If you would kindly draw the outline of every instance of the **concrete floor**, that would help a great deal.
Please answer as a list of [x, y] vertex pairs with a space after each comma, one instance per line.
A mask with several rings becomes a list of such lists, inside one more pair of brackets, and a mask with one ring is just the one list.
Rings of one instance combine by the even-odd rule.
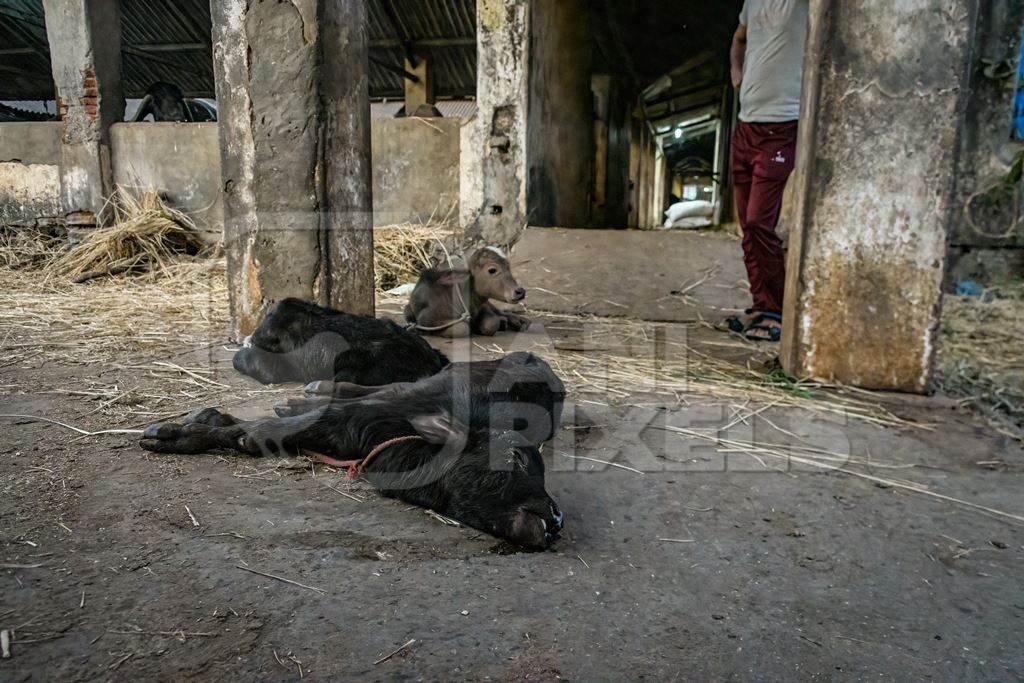
[[[877, 463], [860, 472], [916, 482], [936, 493], [1023, 516], [1024, 449], [945, 398], [881, 397], [894, 412], [923, 426], [897, 429], [807, 410], [751, 403], [737, 411], [736, 400], [685, 392], [674, 401], [640, 393], [626, 397], [578, 396], [555, 443], [546, 449], [549, 491], [567, 514], [565, 534], [550, 552], [515, 555], [483, 533], [450, 526], [327, 471], [311, 472], [308, 463], [208, 456], [152, 456], [121, 434], [78, 439], [39, 423], [13, 425], [0, 448], [0, 627], [18, 630], [11, 660], [0, 660], [1, 680], [292, 679], [346, 679], [655, 680], [899, 679], [1014, 680], [1024, 679], [1024, 525], [951, 502], [838, 473], [754, 459], [665, 431], [666, 425], [696, 428], [747, 444], [817, 444]], [[49, 393], [97, 377], [156, 392], [143, 359], [127, 359], [116, 366], [3, 368], [3, 412], [41, 414], [75, 423], [95, 424], [94, 405]], [[517, 259], [540, 253], [546, 266], [561, 264], [536, 243], [550, 239], [576, 242], [578, 253], [600, 253], [579, 281], [614, 283], [624, 269], [617, 259], [632, 239], [661, 246], [658, 263], [676, 264], [673, 245], [695, 245], [691, 264], [704, 266], [729, 251], [719, 237], [589, 233], [578, 235], [533, 232]], [[557, 329], [582, 320], [547, 318], [525, 335], [442, 345], [454, 355], [528, 347], [555, 361], [563, 357]], [[255, 385], [230, 370], [229, 351], [218, 347], [173, 359], [185, 367], [207, 366], [214, 380], [231, 386], [236, 413], [266, 412], [278, 394], [244, 398]], [[608, 298], [641, 311], [659, 287], [636, 291], [608, 286]], [[561, 290], [531, 267], [520, 269], [525, 287]], [[693, 307], [718, 314], [716, 305], [744, 304], [723, 288], [721, 297]], [[588, 238], [617, 241], [620, 251], [589, 251]], [[701, 275], [662, 267], [666, 283]], [[300, 582], [305, 588], [239, 569], [246, 567]], [[665, 334], [684, 334], [692, 328], [667, 324]], [[716, 337], [701, 336], [701, 349], [713, 351]], [[414, 639], [390, 660], [374, 663]]]
[[721, 312], [741, 310], [749, 305], [746, 276], [737, 239], [724, 233], [689, 231], [576, 230], [552, 228], [530, 228], [517, 246], [513, 258], [514, 271], [523, 283], [529, 283], [528, 305], [546, 311], [614, 316], [627, 315], [653, 321], [692, 322], [703, 319], [716, 319]]

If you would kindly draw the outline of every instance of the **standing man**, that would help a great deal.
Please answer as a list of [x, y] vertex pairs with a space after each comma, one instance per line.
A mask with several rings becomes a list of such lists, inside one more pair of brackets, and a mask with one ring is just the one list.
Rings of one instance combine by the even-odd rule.
[[801, 93], [803, 61], [807, 29], [809, 0], [746, 0], [740, 14], [740, 23], [731, 46], [731, 73], [733, 86], [739, 90], [740, 108], [739, 123], [732, 140], [732, 167], [739, 220], [743, 234], [742, 245], [753, 303], [743, 316], [728, 318], [729, 328], [752, 339], [778, 341], [781, 335], [781, 318], [785, 277], [785, 264], [782, 243], [776, 232], [785, 186], [794, 166]]

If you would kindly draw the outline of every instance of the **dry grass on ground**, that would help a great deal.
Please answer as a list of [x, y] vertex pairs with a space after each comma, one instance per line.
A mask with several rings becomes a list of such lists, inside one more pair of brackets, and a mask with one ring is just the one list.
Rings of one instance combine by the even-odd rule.
[[[186, 367], [172, 361], [184, 353], [225, 344], [228, 310], [224, 258], [205, 259], [178, 255], [162, 260], [155, 271], [136, 276], [102, 277], [78, 284], [52, 267], [62, 259], [62, 241], [25, 231], [5, 232], [0, 247], [0, 368], [48, 363], [66, 366], [101, 364], [127, 367], [146, 366], [151, 373], [188, 384], [197, 402], [226, 392], [208, 368]], [[797, 408], [823, 415], [837, 415], [886, 426], [908, 426], [868, 392], [793, 380], [780, 371], [765, 370], [769, 356], [742, 340], [725, 337], [709, 346], [671, 337], [659, 358], [635, 351], [650, 347], [660, 325], [644, 321], [535, 313], [552, 332], [551, 339], [539, 337], [531, 349], [548, 359], [578, 397], [621, 402], [644, 392], [683, 403], [688, 395], [711, 396], [735, 406], [748, 406], [740, 415], [768, 406]], [[1022, 405], [1020, 339], [1024, 301], [1019, 287], [989, 303], [955, 298], [948, 299], [939, 359], [940, 379], [944, 389], [1019, 419]], [[381, 288], [412, 280], [440, 242], [454, 240], [450, 227], [404, 225], [378, 230], [376, 260]], [[559, 329], [586, 332], [581, 346], [557, 338]], [[483, 339], [476, 347], [498, 355], [501, 348]]]
[[973, 404], [993, 415], [1009, 421], [1019, 428], [1024, 428], [1024, 304], [1024, 283], [1019, 282], [992, 288], [984, 297], [947, 296], [943, 305], [942, 325], [938, 348], [936, 373], [938, 386], [945, 392], [963, 398], [965, 403]]

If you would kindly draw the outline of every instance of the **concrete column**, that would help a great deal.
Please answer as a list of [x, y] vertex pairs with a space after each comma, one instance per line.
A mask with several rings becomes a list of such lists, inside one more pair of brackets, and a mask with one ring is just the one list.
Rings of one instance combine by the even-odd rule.
[[839, 381], [863, 387], [921, 392], [929, 390], [939, 314], [947, 232], [955, 211], [950, 199], [958, 164], [957, 143], [968, 94], [966, 84], [975, 0], [945, 0], [940, 13], [933, 2], [922, 0], [821, 0], [813, 3], [805, 71], [800, 160], [796, 175], [795, 219], [789, 257], [782, 362], [793, 375]]
[[63, 127], [60, 155], [61, 208], [70, 225], [94, 225], [112, 188], [112, 179], [109, 129], [113, 123], [123, 120], [125, 105], [121, 83], [120, 12], [118, 0], [44, 0], [43, 4], [54, 79]]
[[406, 58], [404, 68], [408, 72], [416, 76], [419, 80], [404, 79], [405, 89], [405, 108], [406, 116], [425, 117], [435, 117], [441, 115], [435, 106], [436, 99], [434, 85], [433, 70], [428, 56], [417, 55], [415, 65]]
[[516, 241], [527, 221], [526, 188], [526, 150], [530, 20], [531, 0], [477, 0], [477, 113], [475, 119], [463, 129], [460, 218], [469, 238], [493, 244], [510, 244]]
[[215, 73], [220, 117], [219, 123], [232, 334], [238, 340], [252, 331], [265, 311], [283, 298], [296, 297], [366, 315], [374, 311], [369, 107], [367, 77], [366, 7], [363, 0], [296, 0], [289, 2], [226, 0], [212, 4]]

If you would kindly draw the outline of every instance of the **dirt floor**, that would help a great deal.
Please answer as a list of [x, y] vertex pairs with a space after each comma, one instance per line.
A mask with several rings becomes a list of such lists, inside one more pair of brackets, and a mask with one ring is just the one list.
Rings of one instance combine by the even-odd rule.
[[[487, 535], [378, 496], [363, 483], [300, 458], [259, 460], [232, 456], [154, 456], [139, 449], [133, 434], [80, 435], [61, 426], [20, 418], [0, 418], [0, 629], [12, 631], [11, 658], [0, 660], [0, 680], [202, 680], [470, 679], [521, 680], [891, 678], [1018, 680], [1024, 677], [1024, 450], [1016, 436], [951, 398], [884, 396], [795, 384], [770, 370], [771, 349], [753, 346], [697, 323], [656, 324], [535, 311], [536, 323], [527, 334], [441, 347], [456, 358], [486, 357], [508, 349], [530, 349], [549, 359], [573, 390], [562, 433], [546, 450], [549, 491], [566, 513], [566, 532], [549, 553], [516, 553]], [[206, 265], [176, 279], [147, 283], [40, 284], [36, 275], [0, 270], [0, 414], [43, 416], [88, 430], [132, 428], [200, 405], [219, 405], [244, 416], [264, 413], [298, 387], [263, 387], [233, 372], [223, 326], [222, 271]], [[610, 300], [631, 307], [627, 289]]]

